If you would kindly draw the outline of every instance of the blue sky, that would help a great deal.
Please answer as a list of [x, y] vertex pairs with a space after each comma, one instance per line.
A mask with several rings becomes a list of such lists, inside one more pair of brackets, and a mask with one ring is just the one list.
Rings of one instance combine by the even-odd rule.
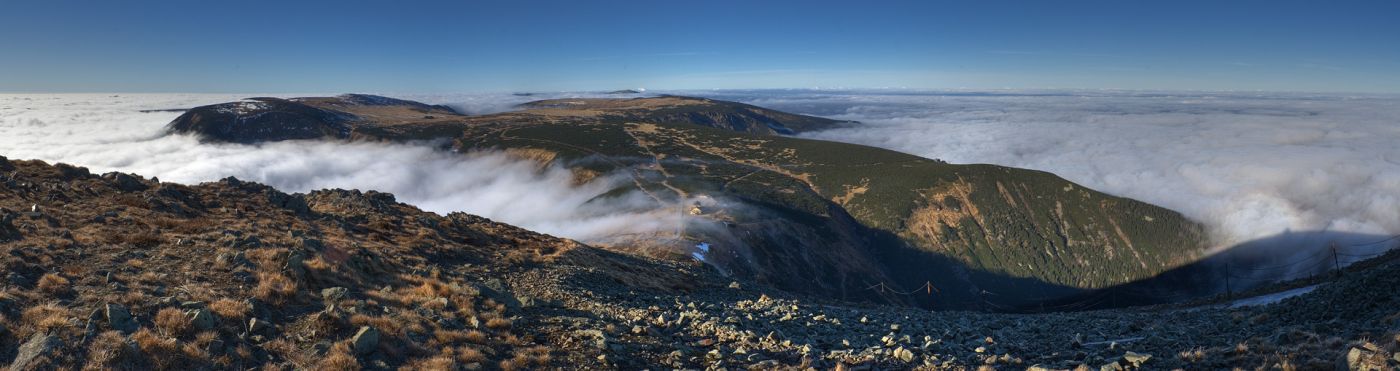
[[906, 2], [652, 1], [444, 1], [436, 2], [282, 1], [118, 1], [6, 0], [0, 9], [0, 91], [109, 92], [430, 92], [601, 90], [641, 87], [661, 89], [848, 87], [853, 88], [1116, 88], [1121, 89], [1400, 92], [1400, 1], [910, 1]]

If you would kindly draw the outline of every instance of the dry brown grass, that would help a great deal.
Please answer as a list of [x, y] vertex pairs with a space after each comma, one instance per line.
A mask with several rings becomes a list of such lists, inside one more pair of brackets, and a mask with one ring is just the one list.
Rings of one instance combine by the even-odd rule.
[[334, 266], [329, 263], [322, 256], [318, 255], [309, 260], [304, 261], [304, 266], [310, 270], [319, 272], [328, 271], [333, 271]]
[[123, 244], [141, 248], [151, 248], [160, 245], [163, 241], [159, 234], [151, 231], [138, 231], [130, 233], [115, 234], [107, 236], [107, 243], [112, 244]]
[[485, 344], [488, 339], [487, 333], [477, 330], [469, 330], [464, 337], [465, 340], [471, 343], [480, 344]]
[[75, 328], [75, 324], [72, 311], [68, 308], [54, 303], [48, 303], [43, 305], [33, 306], [25, 309], [21, 314], [21, 319], [28, 329], [33, 330], [29, 333], [60, 331]]
[[411, 289], [404, 293], [405, 297], [412, 299], [410, 302], [419, 302], [432, 300], [441, 297], [445, 297], [450, 293], [450, 289], [439, 281], [435, 279], [424, 279], [422, 284]]
[[250, 303], [225, 298], [221, 298], [213, 302], [209, 305], [209, 309], [219, 318], [229, 320], [240, 321], [244, 320], [252, 308]]
[[88, 347], [87, 362], [83, 370], [97, 370], [116, 369], [124, 365], [130, 367], [136, 355], [131, 343], [118, 331], [107, 331], [97, 335]]
[[528, 361], [528, 364], [538, 367], [543, 367], [548, 366], [552, 359], [551, 351], [548, 347], [542, 346], [535, 346], [516, 352], [515, 358], [521, 358]]
[[138, 196], [130, 194], [120, 194], [112, 197], [114, 202], [117, 204], [140, 209], [147, 209], [151, 206], [146, 201]]
[[156, 369], [172, 369], [177, 365], [181, 358], [181, 352], [178, 342], [173, 338], [163, 337], [153, 331], [146, 328], [142, 328], [132, 334], [130, 338], [146, 358]]
[[210, 220], [202, 218], [186, 219], [177, 219], [166, 217], [158, 217], [148, 223], [156, 227], [182, 234], [194, 234], [214, 229], [215, 225]]
[[455, 352], [456, 360], [462, 364], [478, 363], [486, 361], [486, 355], [478, 349], [469, 347], [460, 347]]
[[69, 280], [55, 273], [46, 273], [38, 280], [37, 287], [40, 290], [47, 293], [55, 295], [61, 295], [69, 293], [71, 290], [71, 284]]
[[1180, 359], [1189, 363], [1194, 363], [1199, 362], [1206, 357], [1206, 351], [1202, 348], [1198, 347], [1193, 349], [1185, 351], [1180, 352], [1178, 355]]
[[327, 353], [316, 366], [314, 370], [337, 371], [349, 371], [360, 370], [361, 367], [358, 361], [351, 351], [350, 346], [345, 342], [339, 342], [332, 346]]
[[552, 359], [549, 348], [541, 346], [537, 346], [528, 348], [517, 350], [511, 359], [501, 361], [500, 367], [505, 370], [529, 369], [531, 366], [538, 367], [547, 367]]
[[158, 310], [153, 321], [155, 326], [163, 335], [171, 337], [179, 337], [184, 335], [188, 330], [190, 326], [190, 320], [181, 310], [172, 307], [169, 307]]
[[399, 368], [400, 371], [415, 371], [419, 370], [432, 371], [448, 371], [456, 369], [454, 358], [448, 355], [440, 355], [431, 358], [416, 360], [410, 363], [404, 365]]
[[254, 290], [254, 296], [261, 300], [276, 304], [282, 304], [295, 295], [298, 288], [296, 282], [282, 274], [273, 272], [272, 273], [264, 272], [258, 274], [258, 285]]
[[506, 330], [512, 327], [512, 321], [507, 318], [501, 318], [492, 318], [486, 322], [486, 326], [491, 329], [498, 330]]
[[282, 257], [289, 251], [284, 248], [258, 248], [245, 251], [245, 256], [248, 260], [256, 265], [261, 269], [265, 271], [275, 271], [281, 268]]
[[459, 344], [467, 341], [468, 332], [466, 331], [443, 329], [438, 329], [432, 332], [434, 342], [439, 345]]

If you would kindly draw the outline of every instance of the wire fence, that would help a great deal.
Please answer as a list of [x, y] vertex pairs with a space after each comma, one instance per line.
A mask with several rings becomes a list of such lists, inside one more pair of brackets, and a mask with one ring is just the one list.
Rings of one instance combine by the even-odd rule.
[[[880, 281], [863, 289], [877, 292], [882, 295], [927, 296], [936, 305], [953, 308], [981, 308], [985, 311], [1012, 312], [1066, 312], [1102, 308], [1106, 303], [1116, 307], [1121, 296], [1153, 298], [1158, 301], [1169, 303], [1213, 295], [1194, 291], [1149, 290], [1127, 286], [1123, 288], [1097, 290], [1067, 303], [1051, 303], [1059, 299], [1021, 294], [1012, 295], [981, 289], [969, 298], [945, 297], [931, 280], [911, 290], [897, 290], [895, 286]], [[1225, 293], [1228, 299], [1234, 295], [1233, 286], [1246, 283], [1256, 284], [1285, 281], [1288, 274], [1294, 272], [1331, 272], [1339, 277], [1343, 272], [1343, 257], [1348, 264], [1385, 255], [1395, 251], [1394, 246], [1367, 252], [1357, 250], [1363, 248], [1400, 240], [1400, 234], [1376, 241], [1340, 245], [1333, 242], [1329, 247], [1289, 261], [1266, 266], [1241, 266], [1224, 263]], [[1011, 285], [1019, 292], [1025, 293], [1012, 280]]]

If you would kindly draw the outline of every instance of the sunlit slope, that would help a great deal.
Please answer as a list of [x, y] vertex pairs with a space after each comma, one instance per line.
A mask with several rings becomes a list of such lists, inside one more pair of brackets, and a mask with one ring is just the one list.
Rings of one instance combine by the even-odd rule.
[[[892, 232], [919, 249], [951, 256], [975, 268], [1075, 287], [1100, 287], [1142, 278], [1199, 257], [1203, 238], [1202, 227], [1171, 210], [1091, 190], [1045, 172], [990, 165], [955, 165], [892, 151], [857, 145], [776, 136], [750, 135], [687, 124], [614, 122], [583, 125], [540, 124], [478, 129], [461, 138], [463, 148], [535, 148], [577, 158], [600, 155], [646, 166], [640, 179], [655, 192], [721, 192], [767, 204], [780, 205], [818, 215], [827, 215], [828, 205], [835, 204], [867, 227]], [[596, 171], [607, 171], [617, 163], [591, 162]]]
[[[876, 282], [910, 286], [934, 279], [973, 292], [989, 277], [1028, 278], [1058, 286], [1097, 288], [1147, 277], [1194, 260], [1204, 252], [1203, 227], [1170, 210], [1088, 189], [1048, 173], [990, 165], [956, 165], [873, 147], [779, 136], [772, 133], [819, 129], [849, 123], [774, 111], [736, 103], [684, 97], [552, 100], [525, 104], [520, 111], [472, 117], [413, 102], [355, 96], [289, 99], [301, 119], [290, 123], [259, 118], [279, 117], [281, 109], [220, 105], [195, 108], [170, 125], [173, 132], [196, 134], [215, 141], [252, 142], [307, 138], [305, 127], [328, 128], [322, 138], [399, 141], [446, 138], [455, 151], [498, 150], [573, 169], [581, 179], [604, 174], [624, 174], [633, 181], [625, 188], [640, 190], [660, 203], [688, 202], [699, 197], [738, 201], [716, 209], [696, 211], [694, 218], [720, 222], [726, 227], [659, 232], [653, 236], [632, 236], [608, 243], [622, 249], [687, 258], [685, 249], [697, 242], [716, 242], [706, 261], [730, 273], [753, 277], [790, 289], [846, 296], [881, 296], [853, 291]], [[193, 126], [187, 117], [206, 111], [220, 112], [223, 121], [206, 119]], [[929, 258], [916, 261], [905, 259], [907, 251], [919, 251]], [[245, 137], [218, 136], [227, 132], [244, 133]], [[258, 130], [227, 131], [230, 125]]]

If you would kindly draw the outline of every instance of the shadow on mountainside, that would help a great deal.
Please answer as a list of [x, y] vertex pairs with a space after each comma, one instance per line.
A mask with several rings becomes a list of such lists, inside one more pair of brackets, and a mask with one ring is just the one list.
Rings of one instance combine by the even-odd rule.
[[[1046, 307], [1071, 307], [1070, 311], [1186, 302], [1210, 297], [1228, 299], [1266, 290], [1271, 287], [1285, 288], [1315, 284], [1347, 271], [1351, 264], [1361, 262], [1356, 268], [1364, 268], [1366, 259], [1382, 257], [1393, 259], [1395, 254], [1385, 254], [1400, 242], [1400, 238], [1385, 235], [1327, 231], [1289, 232], [1238, 244], [1193, 263], [1172, 269], [1150, 278], [1098, 290], [1088, 290], [1078, 294], [1045, 302]], [[1036, 307], [1024, 306], [1016, 307], [1017, 311], [1036, 311]]]

